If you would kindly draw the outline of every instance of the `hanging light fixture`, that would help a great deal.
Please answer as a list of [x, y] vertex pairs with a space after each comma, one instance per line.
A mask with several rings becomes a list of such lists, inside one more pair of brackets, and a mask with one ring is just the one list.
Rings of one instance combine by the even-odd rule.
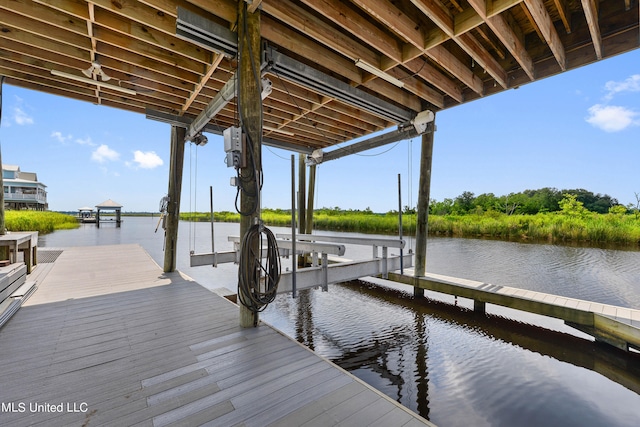
[[97, 77], [99, 76], [101, 81], [105, 82], [111, 79], [111, 77], [107, 75], [101, 67], [101, 65], [98, 61], [93, 61], [91, 66], [87, 69], [82, 71], [85, 76], [94, 80], [98, 80]]

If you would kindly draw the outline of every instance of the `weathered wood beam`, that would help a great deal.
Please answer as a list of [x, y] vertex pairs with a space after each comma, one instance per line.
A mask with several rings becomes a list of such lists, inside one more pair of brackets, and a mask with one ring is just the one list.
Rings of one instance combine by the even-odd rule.
[[[382, 56], [377, 67], [384, 70], [405, 83], [405, 88], [414, 94], [441, 108], [444, 104], [442, 95], [432, 88], [425, 85], [417, 79], [403, 73], [394, 67], [402, 63], [402, 48], [396, 39], [374, 25], [371, 21], [356, 13], [339, 0], [304, 0], [304, 3], [311, 7], [317, 12], [326, 17], [346, 31], [363, 42], [375, 48], [387, 57]], [[445, 76], [431, 67], [431, 71], [440, 74], [438, 81], [446, 80]]]
[[571, 12], [569, 9], [567, 0], [553, 0], [554, 3], [558, 11], [561, 20], [565, 28], [567, 34], [571, 34]]
[[504, 17], [501, 15], [497, 15], [490, 17], [487, 16], [487, 10], [485, 0], [469, 0], [470, 5], [485, 22], [524, 70], [531, 80], [535, 80], [534, 66], [533, 61], [525, 48], [524, 41], [518, 37]]
[[602, 48], [602, 39], [598, 19], [598, 4], [593, 0], [581, 0], [587, 23], [593, 44], [597, 59], [601, 60], [603, 55]]
[[450, 37], [472, 58], [481, 66], [504, 88], [508, 88], [508, 80], [506, 71], [501, 66], [473, 35], [466, 33], [456, 36], [455, 32], [453, 16], [448, 13], [433, 0], [411, 0], [412, 3], [426, 16], [430, 19]]
[[178, 230], [182, 181], [184, 158], [184, 144], [185, 129], [181, 127], [173, 126], [171, 128], [169, 178], [167, 195], [169, 199], [167, 210], [165, 237], [164, 272], [172, 272], [176, 270]]
[[[244, 42], [239, 43], [238, 98], [239, 108], [243, 123], [243, 130], [247, 135], [247, 144], [251, 144], [252, 161], [247, 163], [247, 167], [241, 168], [240, 173], [244, 178], [244, 186], [256, 189], [257, 195], [246, 191], [241, 191], [240, 202], [241, 217], [240, 224], [240, 231], [241, 239], [245, 238], [248, 231], [260, 218], [260, 186], [257, 182], [258, 174], [262, 167], [262, 110], [260, 81], [261, 45], [260, 41], [261, 12], [257, 11], [253, 13], [248, 13], [245, 2], [241, 0], [238, 4], [238, 39]], [[258, 325], [258, 312], [252, 310], [244, 304], [240, 304], [240, 327], [250, 327]], [[240, 301], [249, 301], [249, 295], [244, 294], [241, 286], [238, 286], [238, 297]], [[259, 254], [259, 243], [257, 239], [254, 244], [247, 248], [252, 253]], [[248, 257], [252, 254], [240, 254]], [[259, 287], [259, 282], [254, 284]]]
[[255, 12], [260, 6], [262, 2], [262, 0], [248, 0], [247, 12], [251, 13]]
[[[10, 31], [3, 33], [3, 37], [11, 38], [26, 44], [34, 45], [40, 48], [63, 54], [73, 51], [73, 57], [78, 58], [84, 57], [88, 68], [91, 62], [91, 54], [93, 47], [87, 33], [86, 22], [79, 26], [74, 23], [69, 24], [74, 31], [66, 31], [61, 28], [43, 23], [36, 26], [25, 17], [7, 10], [0, 14], [0, 23], [8, 26]], [[166, 62], [160, 63], [153, 59], [143, 56], [121, 47], [99, 41], [96, 52], [101, 56], [101, 62], [105, 65], [102, 60], [103, 56], [110, 56], [119, 63], [127, 62], [137, 68], [148, 70], [145, 74], [150, 76], [158, 71], [170, 78], [161, 82], [166, 84], [175, 83], [176, 77], [184, 82], [189, 81], [194, 84], [199, 80], [200, 73], [177, 69]], [[80, 27], [85, 35], [84, 37], [75, 30]], [[4, 7], [5, 0], [0, 0], [0, 10]], [[69, 47], [79, 48], [79, 50], [73, 50]]]
[[402, 47], [394, 37], [390, 36], [387, 32], [383, 31], [371, 21], [359, 14], [355, 13], [343, 2], [339, 0], [302, 0], [302, 2], [324, 16], [349, 33], [359, 38], [368, 45], [375, 47], [376, 49], [394, 61], [398, 63], [402, 62]]
[[380, 64], [380, 55], [347, 35], [335, 31], [334, 27], [318, 19], [312, 14], [291, 2], [287, 0], [279, 0], [276, 2], [272, 1], [263, 3], [263, 11], [276, 18], [291, 25], [295, 28], [303, 28], [306, 36], [353, 60], [361, 59], [370, 64]]
[[415, 59], [408, 61], [403, 64], [406, 68], [416, 75], [419, 76], [443, 92], [459, 102], [463, 102], [463, 96], [459, 84], [447, 77], [427, 62], [425, 58]]
[[[424, 54], [447, 70], [464, 84], [479, 94], [483, 94], [482, 82], [457, 58], [438, 45], [449, 38], [441, 29], [437, 29], [437, 37], [432, 34], [425, 35], [419, 30], [420, 26], [414, 20], [403, 13], [400, 9], [389, 3], [381, 0], [354, 0], [353, 2], [366, 12], [389, 28], [409, 43], [403, 47], [403, 64]], [[388, 71], [396, 64], [389, 64], [383, 70]], [[434, 37], [438, 39], [438, 43], [431, 43]], [[444, 66], [445, 63], [451, 67]]]
[[273, 19], [263, 15], [262, 19], [261, 34], [263, 38], [272, 42], [277, 45], [306, 58], [312, 58], [318, 64], [325, 68], [341, 75], [357, 84], [362, 83], [362, 75], [360, 70], [356, 67], [354, 62], [344, 57], [306, 37], [301, 37], [299, 33]]
[[392, 31], [419, 48], [424, 48], [424, 36], [420, 28], [414, 20], [399, 9], [389, 2], [380, 0], [352, 0], [353, 3], [366, 12], [378, 21], [382, 23]]
[[475, 75], [470, 68], [465, 65], [446, 49], [442, 46], [437, 46], [425, 52], [428, 57], [455, 76], [463, 83], [476, 93], [482, 96], [484, 92], [482, 80]]
[[191, 93], [188, 98], [185, 102], [181, 109], [181, 114], [184, 114], [189, 108], [195, 100], [211, 77], [224, 57], [222, 54], [218, 54], [215, 58], [213, 62], [210, 66], [207, 71], [198, 84], [196, 84], [194, 89]]
[[566, 55], [564, 46], [556, 30], [549, 14], [542, 0], [524, 0], [527, 9], [530, 13], [534, 21], [535, 26], [538, 28], [543, 39], [551, 50], [562, 71], [566, 71]]

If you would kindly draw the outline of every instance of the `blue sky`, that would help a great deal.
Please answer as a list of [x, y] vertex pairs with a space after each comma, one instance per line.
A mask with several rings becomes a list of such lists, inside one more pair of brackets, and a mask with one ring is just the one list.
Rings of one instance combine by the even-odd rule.
[[[437, 113], [434, 149], [431, 197], [437, 199], [454, 198], [463, 192], [504, 194], [545, 187], [562, 189], [584, 188], [595, 193], [609, 194], [623, 204], [635, 202], [634, 192], [640, 193], [640, 49], [623, 55]], [[125, 211], [157, 211], [160, 198], [167, 193], [170, 126], [146, 119], [144, 115], [131, 113], [19, 88], [4, 83], [0, 139], [3, 163], [21, 166], [21, 170], [37, 173], [39, 180], [48, 185], [48, 201], [51, 210], [74, 210], [83, 206], [93, 206], [109, 198], [123, 205]], [[363, 209], [384, 212], [397, 208], [397, 174], [401, 173], [403, 182], [403, 205], [416, 205], [419, 171], [420, 137], [319, 165], [315, 206]], [[221, 137], [209, 135], [209, 142], [205, 147], [186, 146], [181, 211], [209, 211], [209, 186], [213, 185], [215, 210], [234, 210], [235, 189], [228, 184], [234, 170], [225, 166]], [[290, 207], [290, 152], [264, 146], [263, 152], [264, 183], [262, 207]]]

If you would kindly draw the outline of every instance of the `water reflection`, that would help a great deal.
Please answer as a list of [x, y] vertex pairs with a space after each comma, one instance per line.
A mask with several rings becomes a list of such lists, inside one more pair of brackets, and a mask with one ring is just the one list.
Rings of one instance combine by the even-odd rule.
[[492, 315], [481, 315], [470, 310], [436, 301], [414, 299], [410, 294], [365, 283], [357, 282], [331, 287], [328, 293], [315, 290], [301, 292], [298, 301], [281, 295], [262, 317], [315, 350], [411, 409], [441, 425], [538, 425], [542, 423], [554, 425], [633, 425], [636, 405], [640, 404], [640, 355], [622, 353], [581, 338]]
[[[581, 425], [636, 426], [640, 404], [640, 355], [622, 353], [570, 334], [545, 329], [493, 315], [480, 315], [464, 308], [429, 300], [417, 300], [398, 289], [387, 289], [358, 282], [353, 284], [331, 286], [328, 293], [317, 290], [300, 292], [297, 300], [283, 294], [263, 313], [262, 318], [323, 356], [329, 358], [406, 406], [442, 426]], [[640, 309], [640, 252], [479, 240], [442, 238], [429, 241], [427, 270], [431, 272], [630, 307]], [[125, 243], [140, 243], [161, 266], [164, 259], [162, 232], [154, 233], [157, 218], [128, 218], [120, 228], [86, 226], [41, 237], [39, 245], [53, 247]], [[181, 224], [178, 245], [178, 268], [207, 288], [236, 287], [237, 266], [231, 266], [189, 268], [188, 251], [207, 252], [211, 249], [209, 224]], [[216, 224], [216, 250], [230, 250], [232, 246], [226, 239], [227, 235], [238, 234], [238, 224]], [[348, 246], [346, 257], [363, 260], [371, 255], [370, 248]]]

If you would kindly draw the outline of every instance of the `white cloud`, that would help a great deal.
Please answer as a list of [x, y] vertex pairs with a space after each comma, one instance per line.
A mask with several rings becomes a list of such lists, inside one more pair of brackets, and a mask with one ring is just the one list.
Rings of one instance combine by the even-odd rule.
[[80, 138], [78, 138], [74, 141], [80, 145], [96, 146], [97, 144], [92, 141], [91, 137], [88, 137], [84, 139]]
[[133, 161], [137, 164], [138, 167], [145, 169], [152, 169], [159, 166], [163, 165], [163, 160], [153, 151], [143, 152], [137, 149], [134, 153], [134, 157]]
[[18, 106], [13, 108], [13, 118], [16, 124], [21, 125], [29, 125], [34, 123], [34, 119], [25, 112], [21, 107]]
[[92, 154], [91, 159], [99, 163], [104, 163], [108, 161], [114, 161], [119, 160], [120, 154], [114, 150], [113, 150], [106, 145], [102, 143]]
[[606, 100], [611, 100], [616, 94], [624, 92], [640, 92], [640, 74], [635, 74], [624, 80], [620, 82], [612, 81], [605, 83], [605, 89], [608, 91], [604, 98]]
[[64, 136], [61, 132], [57, 131], [53, 131], [50, 136], [55, 139], [59, 141], [60, 143], [64, 143], [72, 139], [72, 135], [68, 134], [70, 135]]
[[631, 126], [640, 125], [640, 113], [634, 112], [633, 110], [620, 106], [609, 106], [600, 104], [596, 104], [588, 109], [589, 115], [585, 120], [592, 125], [607, 132], [616, 132], [621, 131]]
[[15, 95], [15, 100], [16, 106], [12, 108], [12, 118], [14, 122], [18, 125], [27, 125], [34, 124], [34, 119], [27, 113], [23, 107], [25, 103], [23, 99]]

